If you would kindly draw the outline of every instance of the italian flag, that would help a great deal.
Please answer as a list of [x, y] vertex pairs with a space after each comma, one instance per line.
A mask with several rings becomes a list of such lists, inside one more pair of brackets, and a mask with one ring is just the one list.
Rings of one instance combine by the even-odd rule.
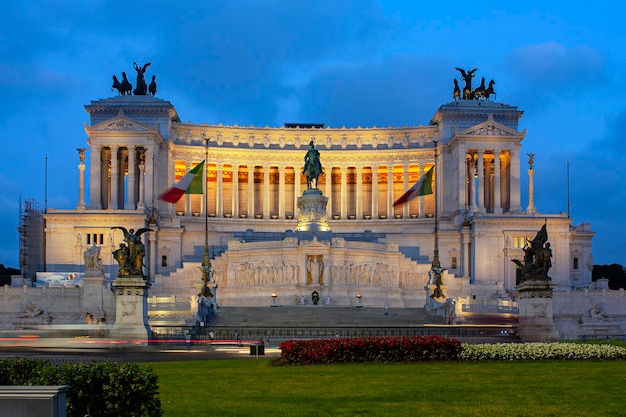
[[175, 203], [185, 194], [203, 194], [202, 183], [202, 175], [204, 163], [206, 161], [202, 161], [187, 173], [177, 182], [170, 188], [161, 194], [158, 198], [161, 200], [171, 203]]
[[423, 176], [410, 188], [397, 200], [393, 204], [394, 207], [402, 204], [408, 202], [414, 198], [418, 196], [424, 195], [433, 194], [432, 184], [434, 164], [427, 172], [424, 176]]

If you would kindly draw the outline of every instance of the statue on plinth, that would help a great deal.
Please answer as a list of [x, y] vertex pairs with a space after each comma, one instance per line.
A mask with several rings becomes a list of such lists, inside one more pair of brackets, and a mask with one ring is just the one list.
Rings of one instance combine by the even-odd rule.
[[77, 148], [76, 150], [78, 151], [80, 164], [83, 164], [84, 166], [85, 157], [86, 159], [85, 152], [89, 149], [85, 147], [82, 148]]
[[[302, 172], [306, 177], [307, 185], [307, 189], [317, 188], [318, 180], [319, 176], [323, 174], [323, 170], [320, 159], [320, 155], [319, 151], [315, 149], [314, 141], [310, 141], [310, 145], [311, 149], [308, 150], [304, 158], [304, 168]], [[311, 186], [314, 179], [315, 181], [315, 187]]]
[[459, 71], [465, 83], [462, 93], [462, 98], [465, 100], [470, 100], [474, 98], [472, 87], [472, 78], [474, 77], [474, 73], [477, 71], [477, 67], [471, 70], [466, 71], [462, 69], [457, 67], [458, 68], [454, 68]]
[[[134, 95], [147, 95], [148, 91], [148, 87], [145, 78], [145, 74], [147, 67], [151, 65], [151, 63], [147, 63], [142, 66], [138, 66], [136, 62], [133, 63], [135, 69], [137, 73], [137, 77], [136, 86], [135, 90], [133, 91]], [[155, 91], [156, 93], [156, 88]]]
[[133, 229], [128, 230], [123, 227], [115, 226], [110, 229], [119, 229], [123, 231], [126, 244], [121, 243], [119, 248], [113, 252], [114, 257], [118, 263], [120, 268], [118, 276], [139, 276], [143, 277], [143, 259], [145, 255], [145, 246], [141, 239], [141, 234], [153, 230], [148, 228], [141, 228], [136, 231]]
[[83, 256], [84, 254], [84, 259], [87, 271], [90, 272], [104, 272], [102, 261], [100, 257], [101, 247], [95, 245], [94, 242], [93, 246], [84, 251]]
[[520, 283], [529, 280], [539, 279], [544, 280], [552, 280], [547, 274], [552, 265], [552, 252], [549, 241], [547, 243], [548, 235], [545, 223], [532, 241], [527, 239], [524, 248], [524, 258], [523, 262], [516, 259], [512, 260], [518, 267], [521, 271]]

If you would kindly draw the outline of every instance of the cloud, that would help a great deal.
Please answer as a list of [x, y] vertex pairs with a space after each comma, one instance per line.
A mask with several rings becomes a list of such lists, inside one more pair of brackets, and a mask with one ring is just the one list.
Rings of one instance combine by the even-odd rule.
[[512, 95], [519, 96], [533, 97], [535, 100], [564, 95], [571, 97], [577, 96], [588, 91], [606, 88], [611, 83], [605, 55], [597, 49], [584, 45], [569, 47], [553, 41], [545, 42], [515, 49], [505, 57], [503, 64], [503, 70], [508, 72], [516, 88]]
[[397, 55], [376, 62], [362, 61], [357, 64], [330, 66], [314, 76], [301, 97], [302, 114], [333, 127], [370, 127], [375, 125], [380, 127], [427, 124], [436, 110], [433, 106], [433, 97], [451, 97], [452, 85], [450, 78], [450, 62], [445, 60], [414, 55]]

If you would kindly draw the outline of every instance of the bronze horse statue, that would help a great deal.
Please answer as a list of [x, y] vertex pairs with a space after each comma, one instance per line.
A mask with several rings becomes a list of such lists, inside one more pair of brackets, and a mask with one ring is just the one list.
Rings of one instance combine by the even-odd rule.
[[[308, 189], [317, 188], [318, 180], [319, 176], [323, 173], [322, 166], [320, 160], [320, 156], [319, 152], [315, 149], [313, 140], [310, 143], [311, 149], [307, 151], [304, 160], [305, 161], [304, 168], [302, 172], [305, 175]], [[316, 186], [312, 187], [313, 180], [315, 180], [315, 185]]]

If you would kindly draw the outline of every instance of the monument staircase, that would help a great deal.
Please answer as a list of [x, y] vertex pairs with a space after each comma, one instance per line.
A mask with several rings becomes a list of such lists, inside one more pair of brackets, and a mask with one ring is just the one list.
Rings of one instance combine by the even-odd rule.
[[283, 340], [341, 337], [400, 336], [434, 335], [456, 338], [463, 342], [474, 343], [519, 342], [515, 322], [487, 320], [476, 317], [475, 322], [466, 321], [462, 324], [445, 324], [443, 317], [429, 316], [423, 308], [408, 308], [394, 309], [359, 307], [340, 307], [308, 304], [303, 306], [253, 307], [220, 307], [217, 313], [211, 315], [209, 322], [194, 326], [152, 326], [158, 338], [180, 337], [180, 333], [191, 334], [194, 339], [208, 339], [210, 331], [215, 334], [215, 339], [226, 342], [234, 340], [237, 332], [242, 340], [255, 342], [261, 339], [275, 346]]

